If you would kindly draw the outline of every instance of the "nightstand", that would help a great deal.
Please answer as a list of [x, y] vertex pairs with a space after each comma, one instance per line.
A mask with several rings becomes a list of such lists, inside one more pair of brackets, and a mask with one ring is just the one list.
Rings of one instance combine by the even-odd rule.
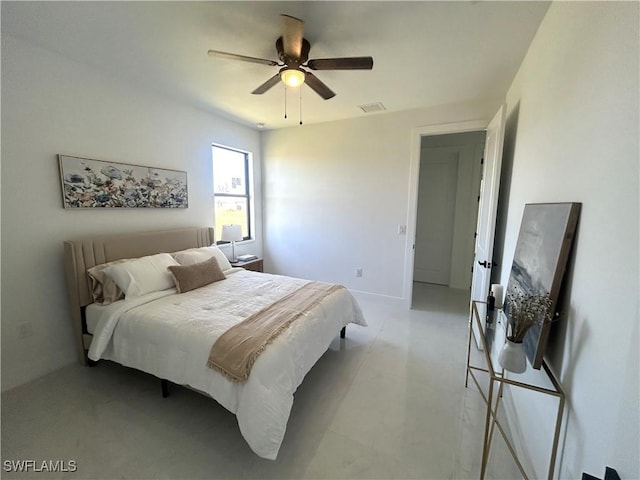
[[255, 259], [243, 262], [242, 261], [234, 262], [230, 262], [232, 267], [240, 267], [249, 270], [259, 272], [263, 272], [263, 260], [264, 259], [260, 258]]

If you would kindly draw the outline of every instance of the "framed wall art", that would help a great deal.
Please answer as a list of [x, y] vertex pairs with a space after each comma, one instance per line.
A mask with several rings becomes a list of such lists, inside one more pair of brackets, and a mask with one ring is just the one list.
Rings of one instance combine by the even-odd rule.
[[171, 170], [63, 155], [58, 156], [64, 208], [188, 208], [187, 172]]
[[[551, 308], [554, 313], [577, 225], [581, 203], [540, 203], [525, 205], [509, 280], [508, 291], [516, 288], [525, 294], [534, 295], [548, 295], [551, 302]], [[548, 321], [541, 325], [537, 324], [528, 330], [523, 341], [525, 351], [533, 368], [540, 370], [551, 326]], [[504, 312], [509, 315], [508, 309]]]

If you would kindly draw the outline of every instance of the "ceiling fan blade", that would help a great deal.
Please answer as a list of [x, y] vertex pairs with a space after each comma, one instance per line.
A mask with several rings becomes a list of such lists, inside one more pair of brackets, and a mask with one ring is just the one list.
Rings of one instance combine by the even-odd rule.
[[346, 57], [344, 58], [314, 59], [308, 61], [307, 66], [313, 70], [371, 70], [373, 66], [373, 57]]
[[250, 93], [255, 94], [262, 94], [264, 93], [277, 84], [281, 80], [280, 78], [280, 74], [278, 73], [269, 79], [253, 91]]
[[269, 66], [277, 66], [278, 64], [276, 61], [265, 59], [241, 55], [225, 52], [213, 50], [209, 50], [208, 55], [213, 57], [234, 60], [238, 60], [248, 62], [261, 64]]
[[281, 18], [283, 34], [282, 36], [283, 40], [283, 49], [286, 56], [293, 59], [297, 59], [301, 56], [302, 50], [304, 27], [304, 21], [288, 15], [282, 14]]
[[314, 75], [310, 72], [305, 72], [305, 83], [313, 90], [320, 95], [323, 99], [327, 100], [335, 96], [335, 93], [325, 84], [321, 81]]

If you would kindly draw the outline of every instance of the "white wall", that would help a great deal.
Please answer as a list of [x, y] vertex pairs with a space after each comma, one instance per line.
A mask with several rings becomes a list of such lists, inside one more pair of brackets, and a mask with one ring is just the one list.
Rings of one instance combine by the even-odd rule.
[[[564, 317], [553, 333], [555, 337], [548, 350], [552, 368], [556, 370], [567, 393], [566, 428], [560, 447], [560, 477], [578, 479], [583, 471], [602, 478], [606, 464], [616, 469], [622, 478], [640, 478], [638, 461], [639, 443], [638, 351], [639, 237], [639, 127], [639, 31], [638, 2], [553, 2], [507, 95], [509, 148], [505, 152], [511, 183], [502, 213], [506, 215], [502, 249], [501, 284], [507, 282], [525, 202], [583, 202], [562, 312]], [[544, 445], [551, 441], [554, 407], [532, 397], [514, 393], [514, 405], [532, 463], [536, 466], [536, 478], [544, 477], [546, 460]]]
[[[490, 118], [500, 104], [497, 100], [394, 113], [376, 114], [355, 119], [270, 131], [263, 134], [265, 233], [265, 266], [268, 271], [340, 283], [353, 290], [396, 299], [402, 299], [407, 236], [398, 235], [398, 226], [408, 223], [410, 181], [409, 176], [413, 128], [421, 126]], [[363, 276], [356, 279], [355, 268], [363, 268]]]
[[[214, 142], [254, 152], [257, 186], [256, 197], [260, 199], [260, 148], [258, 132], [212, 115], [174, 102], [140, 87], [124, 84], [104, 74], [72, 62], [61, 56], [5, 35], [2, 41], [2, 390], [7, 389], [77, 360], [67, 301], [62, 259], [62, 241], [84, 235], [190, 226], [214, 226], [211, 184], [211, 146]], [[58, 153], [188, 171], [189, 209], [63, 210], [57, 160]], [[18, 327], [25, 323], [32, 324], [34, 335], [24, 339], [18, 338]], [[261, 254], [261, 225], [257, 224], [257, 240], [249, 248]], [[261, 203], [257, 203], [257, 219], [261, 214]]]

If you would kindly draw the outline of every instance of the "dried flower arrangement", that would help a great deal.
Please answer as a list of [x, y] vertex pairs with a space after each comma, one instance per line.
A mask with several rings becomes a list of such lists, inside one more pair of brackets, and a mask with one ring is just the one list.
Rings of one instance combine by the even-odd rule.
[[507, 337], [510, 341], [521, 344], [528, 330], [535, 325], [543, 325], [544, 323], [551, 322], [553, 318], [552, 302], [548, 293], [544, 294], [527, 294], [517, 287], [509, 288], [506, 296], [508, 323], [510, 333]]

